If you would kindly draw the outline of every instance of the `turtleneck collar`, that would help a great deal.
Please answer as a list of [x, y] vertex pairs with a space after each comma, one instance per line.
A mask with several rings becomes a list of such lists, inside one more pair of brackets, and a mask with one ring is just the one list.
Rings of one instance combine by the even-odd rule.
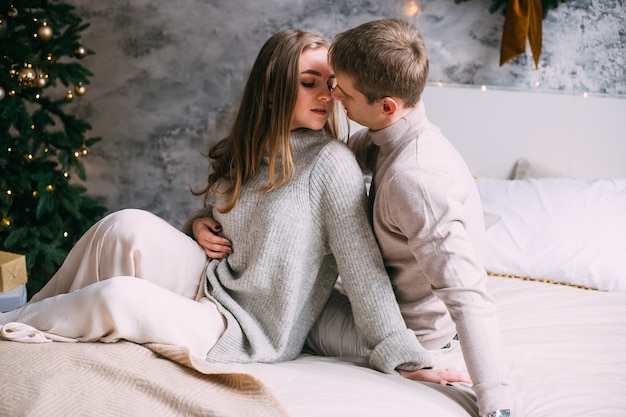
[[[289, 137], [294, 155], [297, 155], [305, 151], [314, 144], [329, 137], [324, 130], [318, 130], [316, 131], [304, 128], [291, 131]], [[264, 163], [269, 165], [269, 156], [266, 150], [262, 158]], [[280, 155], [276, 161], [280, 161]]]
[[302, 128], [301, 129], [297, 129], [290, 132], [290, 139], [294, 152], [297, 152], [308, 148], [311, 144], [321, 140], [330, 137], [322, 130], [316, 130], [318, 131]]
[[380, 152], [387, 153], [401, 145], [405, 142], [413, 139], [414, 135], [405, 134], [411, 130], [417, 132], [421, 131], [428, 123], [425, 113], [425, 107], [421, 100], [416, 107], [409, 113], [391, 125], [383, 129], [375, 131], [369, 131], [369, 136], [372, 142], [380, 148]]

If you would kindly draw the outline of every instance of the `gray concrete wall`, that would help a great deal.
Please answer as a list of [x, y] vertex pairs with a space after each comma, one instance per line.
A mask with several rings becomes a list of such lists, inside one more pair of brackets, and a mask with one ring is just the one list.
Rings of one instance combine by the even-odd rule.
[[[208, 164], [200, 154], [225, 134], [244, 80], [260, 46], [275, 31], [285, 28], [317, 30], [330, 38], [337, 33], [366, 21], [384, 17], [401, 17], [408, 1], [394, 0], [262, 0], [115, 0], [111, 2], [96, 0], [71, 0], [78, 12], [91, 26], [84, 32], [83, 44], [97, 53], [80, 62], [95, 72], [86, 95], [75, 99], [71, 105], [76, 113], [93, 126], [92, 135], [103, 137], [84, 160], [87, 166], [89, 194], [97, 198], [112, 211], [128, 207], [148, 209], [179, 227], [189, 213], [201, 205], [200, 199], [190, 194], [189, 187], [200, 188], [205, 184]], [[625, 63], [624, 1], [619, 0], [571, 0], [550, 13], [543, 23], [543, 53], [537, 70], [529, 53], [503, 66], [499, 67], [499, 47], [504, 15], [487, 12], [492, 0], [471, 0], [458, 5], [452, 0], [418, 0], [422, 13], [409, 19], [421, 29], [431, 55], [430, 82], [447, 84], [484, 85], [523, 90], [560, 91], [566, 94], [588, 93], [626, 98]]]

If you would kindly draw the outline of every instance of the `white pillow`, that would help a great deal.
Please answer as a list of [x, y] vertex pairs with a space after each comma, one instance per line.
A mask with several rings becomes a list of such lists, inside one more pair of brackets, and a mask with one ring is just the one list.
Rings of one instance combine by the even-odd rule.
[[476, 179], [486, 215], [495, 220], [486, 230], [486, 269], [492, 273], [550, 280], [608, 291], [615, 290], [626, 290], [626, 179], [581, 180], [568, 178], [543, 178], [516, 180]]

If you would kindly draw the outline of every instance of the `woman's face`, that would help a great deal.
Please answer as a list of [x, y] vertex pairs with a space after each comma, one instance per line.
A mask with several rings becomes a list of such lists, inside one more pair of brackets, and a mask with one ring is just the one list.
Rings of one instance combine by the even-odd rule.
[[306, 49], [301, 55], [297, 98], [290, 130], [294, 130], [300, 128], [306, 128], [314, 130], [319, 130], [323, 128], [327, 121], [329, 116], [333, 109], [334, 102], [331, 96], [329, 87], [334, 79], [334, 75], [328, 63], [327, 58], [328, 49], [323, 47], [315, 49]]

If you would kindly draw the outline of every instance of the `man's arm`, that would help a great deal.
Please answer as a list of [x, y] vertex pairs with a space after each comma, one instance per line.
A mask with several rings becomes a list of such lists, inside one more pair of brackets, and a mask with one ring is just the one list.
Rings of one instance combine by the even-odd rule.
[[[388, 206], [390, 216], [405, 236], [417, 263], [429, 281], [434, 292], [446, 305], [456, 326], [465, 360], [478, 398], [478, 404], [483, 413], [509, 404], [508, 371], [502, 349], [498, 327], [495, 304], [486, 290], [486, 272], [477, 259], [476, 253], [466, 228], [465, 193], [440, 170], [428, 170], [421, 168], [420, 174], [403, 176], [401, 181], [394, 181], [387, 186], [386, 192], [393, 196], [393, 203]], [[406, 189], [416, 190], [407, 194]]]

